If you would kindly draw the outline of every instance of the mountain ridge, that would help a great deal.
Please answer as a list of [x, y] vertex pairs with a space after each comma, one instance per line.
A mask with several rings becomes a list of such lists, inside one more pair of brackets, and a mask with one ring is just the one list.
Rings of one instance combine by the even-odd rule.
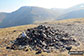
[[84, 10], [83, 12], [84, 7], [83, 6], [84, 4], [81, 4], [74, 6], [68, 9], [61, 9], [57, 8], [59, 9], [55, 8], [49, 9], [39, 7], [31, 6], [24, 6], [18, 9], [17, 10], [10, 13], [5, 14], [7, 13], [0, 13], [0, 28], [8, 27], [15, 26], [24, 25], [29, 24], [33, 24], [34, 22], [38, 22], [42, 21], [40, 22], [46, 21], [50, 21], [61, 20], [66, 19], [79, 18], [83, 18], [84, 17], [83, 14]]
[[[2, 28], [3, 27], [8, 27], [20, 25], [31, 24], [35, 22], [33, 21], [42, 21], [55, 18], [56, 16], [55, 17], [54, 12], [51, 11], [51, 10], [43, 8], [35, 7], [21, 7], [21, 8], [9, 14], [2, 22], [0, 27]], [[6, 25], [6, 23], [7, 23], [7, 24]]]

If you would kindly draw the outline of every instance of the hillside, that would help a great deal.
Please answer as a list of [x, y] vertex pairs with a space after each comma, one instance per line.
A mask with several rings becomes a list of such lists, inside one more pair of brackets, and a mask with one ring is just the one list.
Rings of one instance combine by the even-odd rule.
[[25, 6], [23, 7], [22, 7], [16, 11], [13, 12], [8, 15], [2, 22], [0, 26], [1, 28], [4, 27], [2, 28], [7, 27], [15, 26], [22, 25], [31, 24], [37, 21], [42, 21], [51, 20], [55, 20], [57, 15], [59, 14], [57, 13], [52, 10], [38, 7], [31, 7]]
[[80, 9], [78, 10], [72, 11], [60, 16], [60, 17], [57, 18], [59, 19], [66, 19], [79, 18], [84, 18], [84, 9]]
[[4, 18], [7, 18], [5, 17], [9, 14], [7, 13], [0, 13], [0, 24]]
[[[0, 29], [0, 38], [1, 36], [0, 41], [0, 56], [8, 55], [9, 56], [19, 56], [17, 55], [22, 56], [27, 56], [25, 55], [30, 56], [68, 56], [68, 51], [61, 52], [57, 51], [56, 52], [48, 53], [44, 52], [38, 55], [35, 55], [35, 52], [37, 51], [27, 51], [27, 52], [20, 50], [9, 50], [5, 48], [8, 46], [10, 46], [10, 41], [15, 40], [19, 35], [21, 33], [27, 29], [30, 28], [36, 27], [40, 24], [32, 24], [30, 25], [19, 26], [15, 27], [5, 28]], [[41, 23], [43, 25], [51, 25], [49, 26], [56, 28], [54, 29], [59, 29], [65, 31], [70, 34], [76, 39], [79, 40], [77, 41], [81, 43], [81, 45], [77, 47], [75, 47], [73, 46], [71, 50], [76, 51], [74, 50], [78, 51], [76, 50], [83, 51], [84, 49], [84, 45], [83, 47], [84, 43], [84, 37], [83, 39], [84, 35], [83, 33], [84, 33], [83, 29], [84, 27], [84, 19], [82, 18], [80, 19], [75, 19], [61, 20], [54, 22], [56, 21], [53, 22]]]

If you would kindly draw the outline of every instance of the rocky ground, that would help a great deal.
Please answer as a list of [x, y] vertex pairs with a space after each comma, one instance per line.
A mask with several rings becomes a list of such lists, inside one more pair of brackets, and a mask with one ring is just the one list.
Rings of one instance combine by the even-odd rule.
[[72, 35], [73, 36], [74, 36], [80, 41], [83, 43], [84, 43], [84, 23], [82, 22], [70, 22], [68, 23], [62, 23], [50, 24], [43, 24], [45, 25], [53, 27], [56, 29], [59, 29], [64, 31]]
[[8, 28], [0, 29], [0, 56], [68, 56], [68, 51], [67, 50], [63, 52], [57, 51], [53, 52], [53, 51], [50, 53], [42, 52], [42, 53], [37, 55], [36, 53], [35, 55], [36, 51], [30, 49], [27, 51], [17, 50], [13, 50], [7, 49], [5, 48], [12, 45], [12, 41], [16, 39], [19, 35], [27, 29], [30, 28], [37, 27], [38, 25], [42, 25], [54, 27], [55, 29], [59, 29], [68, 33], [71, 34], [72, 37], [77, 40], [80, 44], [80, 46], [75, 47], [74, 45], [71, 50], [75, 51], [79, 50], [77, 51], [84, 51], [84, 45], [83, 47], [84, 43], [84, 33], [83, 35], [84, 31], [84, 20], [81, 19], [81, 22], [80, 20], [70, 21], [70, 23], [67, 19], [66, 22], [61, 21], [63, 22], [52, 23], [49, 23], [45, 22], [47, 23], [38, 24], [23, 26]]

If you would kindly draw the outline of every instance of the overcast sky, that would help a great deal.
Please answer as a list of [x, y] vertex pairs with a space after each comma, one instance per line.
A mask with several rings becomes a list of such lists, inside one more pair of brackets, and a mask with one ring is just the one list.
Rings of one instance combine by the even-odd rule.
[[71, 7], [75, 5], [84, 3], [84, 0], [0, 0], [0, 12], [10, 12], [14, 11], [23, 6], [35, 6], [47, 8], [67, 8]]

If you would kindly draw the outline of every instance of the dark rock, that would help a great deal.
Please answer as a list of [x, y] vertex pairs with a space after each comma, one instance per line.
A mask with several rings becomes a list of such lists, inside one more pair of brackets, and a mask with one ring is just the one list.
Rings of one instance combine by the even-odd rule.
[[72, 47], [70, 46], [71, 47], [66, 47], [66, 49], [70, 51]]
[[10, 47], [6, 47], [6, 49], [10, 49]]
[[29, 49], [24, 50], [27, 52], [28, 50]]
[[35, 53], [38, 54], [42, 53], [42, 51], [40, 50]]
[[14, 32], [18, 31], [16, 30], [12, 31]]

